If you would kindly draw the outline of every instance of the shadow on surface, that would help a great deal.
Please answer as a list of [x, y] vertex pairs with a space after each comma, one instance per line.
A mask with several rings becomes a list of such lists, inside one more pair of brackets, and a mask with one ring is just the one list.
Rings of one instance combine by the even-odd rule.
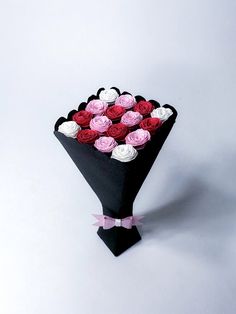
[[227, 241], [235, 232], [235, 226], [236, 214], [234, 200], [231, 196], [200, 180], [195, 178], [187, 178], [175, 198], [170, 202], [158, 208], [153, 209], [148, 212], [144, 213], [145, 217], [144, 224], [142, 230], [142, 234], [144, 241], [150, 240], [160, 243], [162, 242], [178, 249], [182, 248], [189, 253], [198, 253], [207, 256], [222, 256], [223, 252], [227, 249]]

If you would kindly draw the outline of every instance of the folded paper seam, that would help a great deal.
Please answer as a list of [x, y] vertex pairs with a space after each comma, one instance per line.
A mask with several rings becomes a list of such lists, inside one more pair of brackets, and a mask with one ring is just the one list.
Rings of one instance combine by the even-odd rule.
[[129, 216], [125, 218], [121, 219], [117, 218], [114, 218], [104, 215], [93, 214], [93, 216], [98, 220], [93, 225], [101, 227], [103, 227], [103, 229], [110, 229], [114, 227], [123, 227], [127, 229], [132, 229], [132, 226], [142, 225], [143, 224], [139, 221], [145, 216]]

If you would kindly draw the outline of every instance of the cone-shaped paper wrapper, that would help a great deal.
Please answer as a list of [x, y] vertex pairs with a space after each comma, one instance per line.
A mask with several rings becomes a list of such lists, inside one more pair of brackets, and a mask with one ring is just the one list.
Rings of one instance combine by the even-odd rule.
[[[67, 137], [63, 134], [57, 131], [58, 125], [64, 121], [61, 117], [56, 124], [54, 133], [74, 162], [84, 177], [96, 194], [101, 202], [103, 209], [103, 214], [115, 218], [124, 218], [133, 215], [133, 203], [137, 194], [153, 164], [175, 121], [177, 114], [176, 110], [170, 105], [163, 106], [172, 109], [173, 113], [162, 125], [152, 137], [151, 141], [147, 143], [144, 149], [138, 151], [138, 156], [132, 161], [126, 163], [110, 158], [110, 156], [95, 149], [93, 145], [85, 144], [81, 144], [75, 139]], [[100, 227], [98, 233], [116, 257], [141, 238], [135, 226], [130, 230], [125, 230], [121, 227], [115, 227], [109, 230], [104, 230]]]

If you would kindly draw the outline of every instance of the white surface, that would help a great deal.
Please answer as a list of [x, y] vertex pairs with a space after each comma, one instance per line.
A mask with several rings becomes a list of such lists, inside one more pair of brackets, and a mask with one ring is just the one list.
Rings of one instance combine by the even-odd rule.
[[[236, 154], [235, 145], [235, 1], [169, 1], [148, 0], [144, 1], [64, 1], [1, 1], [1, 71], [0, 140], [1, 144], [0, 275], [0, 314], [91, 314], [96, 313], [131, 314], [236, 314], [236, 292], [235, 163]], [[100, 86], [117, 86], [124, 90], [175, 105], [179, 112], [177, 123], [135, 202], [135, 214], [146, 214], [142, 241], [116, 259], [98, 238], [91, 214], [100, 212], [100, 205], [96, 197], [52, 133], [55, 120], [75, 107]]]

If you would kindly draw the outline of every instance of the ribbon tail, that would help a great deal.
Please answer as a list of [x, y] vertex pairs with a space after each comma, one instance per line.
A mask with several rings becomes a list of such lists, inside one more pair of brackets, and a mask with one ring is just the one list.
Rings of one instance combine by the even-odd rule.
[[141, 216], [133, 216], [133, 225], [143, 225], [143, 223], [139, 221], [145, 217], [143, 216], [139, 215]]
[[95, 226], [101, 226], [100, 222], [96, 222], [92, 224]]
[[103, 215], [93, 214], [93, 215], [98, 221], [93, 224], [95, 226], [103, 226]]

